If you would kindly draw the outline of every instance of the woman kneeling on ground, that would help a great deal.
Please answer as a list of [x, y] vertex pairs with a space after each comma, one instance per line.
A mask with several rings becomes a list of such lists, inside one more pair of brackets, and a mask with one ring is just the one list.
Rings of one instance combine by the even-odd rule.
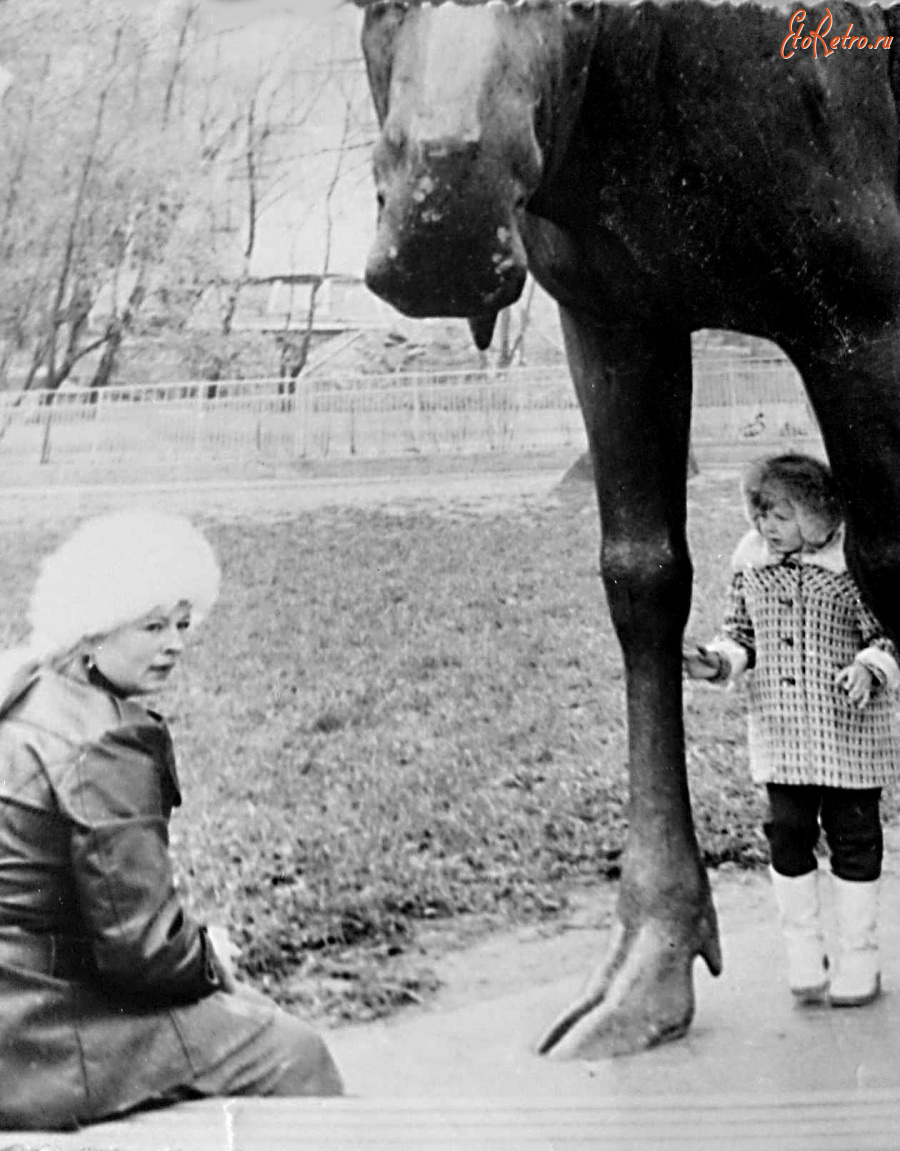
[[0, 1129], [68, 1128], [109, 1118], [142, 1106], [210, 1096], [250, 1095], [291, 1096], [341, 1094], [341, 1078], [321, 1037], [260, 994], [234, 982], [227, 942], [188, 917], [176, 892], [168, 846], [168, 819], [181, 798], [169, 732], [164, 721], [137, 699], [162, 687], [181, 656], [185, 636], [214, 604], [220, 572], [208, 542], [182, 517], [131, 511], [90, 520], [45, 561], [31, 598], [29, 618], [33, 631], [28, 646], [5, 654], [0, 671]]

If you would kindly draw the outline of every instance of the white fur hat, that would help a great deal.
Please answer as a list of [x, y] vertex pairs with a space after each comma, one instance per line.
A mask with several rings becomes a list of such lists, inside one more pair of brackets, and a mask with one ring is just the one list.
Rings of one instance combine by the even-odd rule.
[[194, 624], [203, 618], [213, 606], [219, 590], [220, 572], [214, 553], [203, 535], [185, 517], [148, 510], [129, 510], [88, 519], [44, 561], [32, 594], [27, 615], [33, 631], [28, 647], [36, 654], [47, 655], [67, 650], [86, 637], [105, 635], [118, 627], [139, 619], [156, 608], [168, 609], [183, 601], [190, 602]]

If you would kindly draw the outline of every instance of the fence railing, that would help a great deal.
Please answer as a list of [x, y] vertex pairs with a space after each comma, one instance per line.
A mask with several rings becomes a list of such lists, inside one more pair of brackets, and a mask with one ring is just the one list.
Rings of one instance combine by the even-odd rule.
[[[24, 473], [40, 465], [41, 475], [77, 479], [130, 468], [141, 474], [187, 474], [239, 465], [274, 467], [304, 460], [402, 456], [444, 453], [525, 452], [585, 446], [585, 434], [568, 370], [560, 368], [518, 368], [500, 372], [472, 371], [359, 377], [188, 382], [57, 392], [0, 393], [0, 471]], [[695, 363], [694, 442], [772, 440], [817, 434], [797, 373], [786, 360], [710, 357]]]

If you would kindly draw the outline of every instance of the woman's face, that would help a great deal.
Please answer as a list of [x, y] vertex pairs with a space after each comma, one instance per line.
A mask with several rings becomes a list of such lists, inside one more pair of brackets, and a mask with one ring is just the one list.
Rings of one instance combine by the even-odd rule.
[[170, 610], [157, 609], [133, 623], [120, 627], [99, 642], [93, 652], [93, 661], [98, 671], [124, 695], [145, 694], [157, 690], [164, 685], [183, 651], [185, 635], [191, 623], [190, 605], [183, 601]]

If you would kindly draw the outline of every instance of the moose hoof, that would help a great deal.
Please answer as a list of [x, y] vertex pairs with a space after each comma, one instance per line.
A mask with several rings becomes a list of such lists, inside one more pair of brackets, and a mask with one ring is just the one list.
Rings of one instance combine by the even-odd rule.
[[606, 960], [589, 981], [583, 995], [556, 1020], [540, 1044], [538, 1052], [560, 1058], [598, 1059], [611, 1056], [634, 1053], [683, 1036], [692, 1022], [695, 1005], [692, 975], [693, 958], [702, 953], [713, 975], [722, 969], [714, 917], [701, 944], [684, 937], [670, 925], [652, 919], [630, 931], [618, 925]]

